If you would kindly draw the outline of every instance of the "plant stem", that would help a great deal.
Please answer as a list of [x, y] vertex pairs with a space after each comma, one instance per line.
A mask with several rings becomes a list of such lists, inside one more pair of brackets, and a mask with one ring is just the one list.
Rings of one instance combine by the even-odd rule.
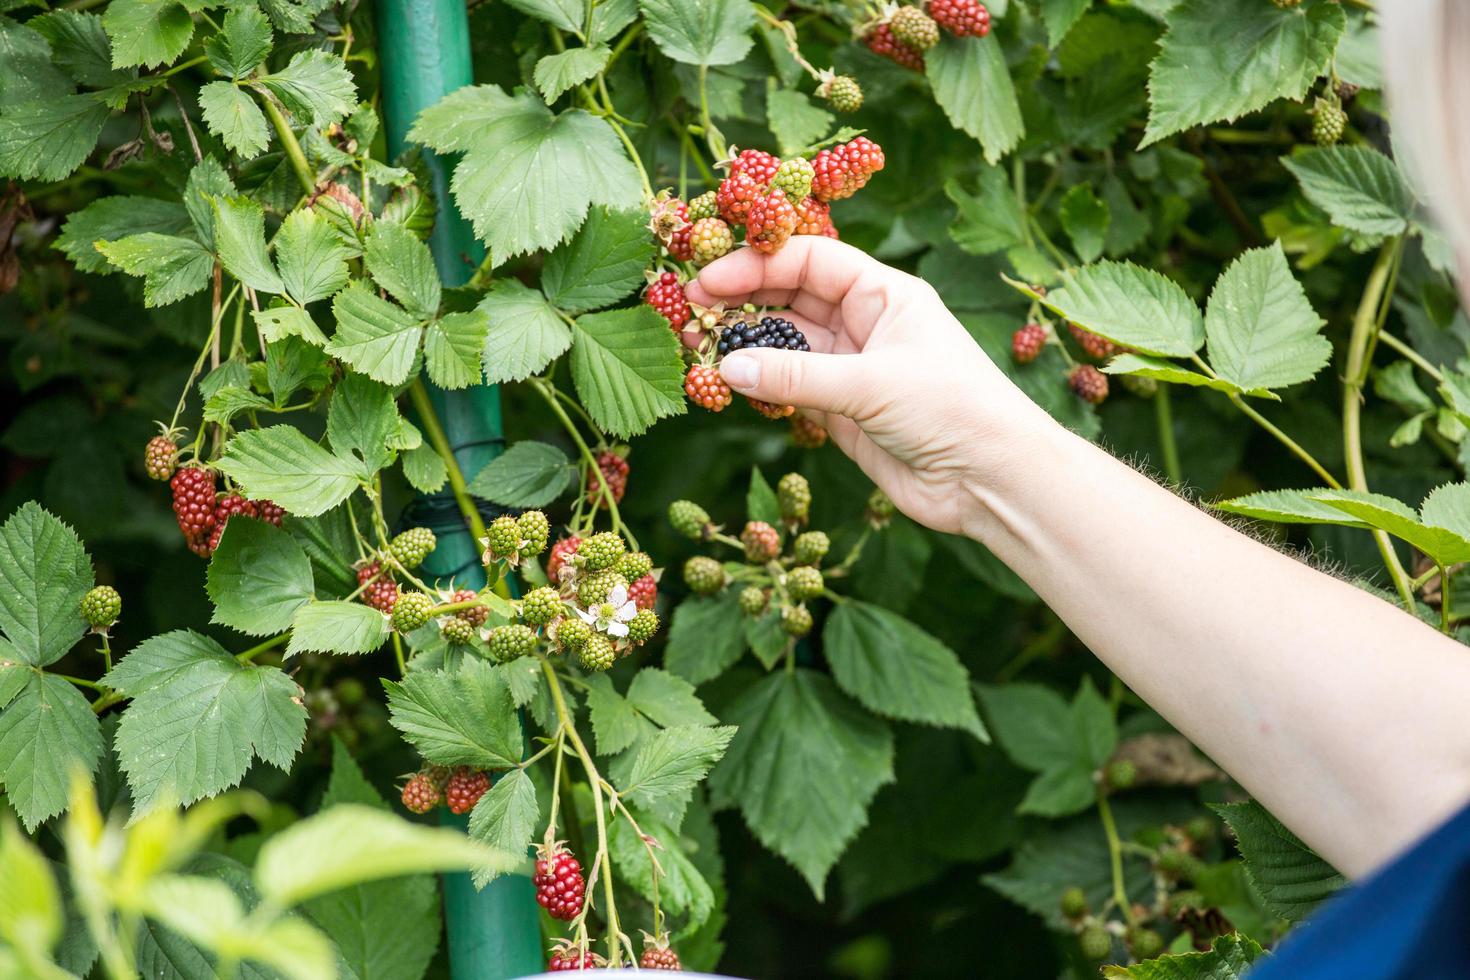
[[295, 136], [288, 121], [270, 94], [262, 93], [262, 100], [266, 113], [273, 125], [282, 143], [284, 152], [305, 192], [309, 196], [316, 191], [316, 180], [299, 142]]
[[1172, 417], [1169, 385], [1160, 383], [1154, 397], [1156, 418], [1162, 458], [1165, 473], [1171, 484], [1177, 486], [1182, 483], [1182, 474]]
[[1378, 338], [1381, 343], [1397, 352], [1438, 383], [1443, 383], [1444, 376], [1441, 370], [1431, 364], [1421, 355], [1405, 342], [1384, 330], [1380, 330]]
[[1318, 475], [1332, 489], [1341, 489], [1343, 485], [1319, 462], [1306, 450], [1243, 400], [1239, 394], [1231, 393], [1227, 397], [1240, 411], [1272, 435]]
[[53, 676], [77, 686], [101, 692], [110, 690], [99, 682], [86, 679], [70, 675], [52, 672], [47, 671]]
[[1440, 581], [1441, 631], [1448, 636], [1451, 632], [1451, 587], [1450, 574], [1446, 566], [1438, 566]]
[[[541, 378], [531, 379], [531, 385], [552, 410], [576, 446], [580, 456], [591, 473], [601, 473], [596, 459], [577, 427], [560, 403], [551, 382]], [[632, 550], [637, 551], [639, 547], [635, 537], [622, 521], [618, 505], [606, 480], [599, 478], [599, 495], [608, 510], [613, 529], [626, 537]]]
[[1127, 895], [1122, 862], [1122, 847], [1111, 808], [1106, 794], [1099, 789], [1097, 806], [1107, 840], [1112, 882], [1113, 898], [1128, 925], [1133, 926], [1135, 921], [1131, 903]]
[[[1358, 491], [1368, 491], [1361, 435], [1362, 392], [1371, 364], [1371, 349], [1377, 335], [1381, 310], [1403, 246], [1403, 238], [1395, 238], [1383, 246], [1371, 272], [1354, 315], [1345, 368], [1342, 405], [1344, 446], [1347, 486]], [[1388, 533], [1374, 529], [1373, 535], [1387, 570], [1407, 611], [1414, 613], [1415, 605], [1408, 575], [1401, 563]]]
[[248, 664], [257, 656], [278, 646], [289, 638], [290, 630], [262, 642], [236, 655], [235, 658], [239, 663]]

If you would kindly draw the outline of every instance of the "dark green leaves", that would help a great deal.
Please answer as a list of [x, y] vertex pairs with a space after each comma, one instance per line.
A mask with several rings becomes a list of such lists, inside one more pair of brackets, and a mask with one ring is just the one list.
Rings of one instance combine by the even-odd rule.
[[1335, 225], [1367, 235], [1386, 236], [1400, 234], [1407, 228], [1414, 211], [1413, 195], [1395, 163], [1378, 150], [1365, 146], [1338, 146], [1327, 148], [1310, 148], [1281, 160], [1297, 179], [1307, 199], [1327, 213]]
[[465, 765], [486, 769], [514, 767], [520, 758], [522, 736], [508, 685], [486, 661], [467, 658], [456, 673], [412, 672], [400, 684], [385, 680], [392, 723], [425, 759], [444, 765]]
[[515, 280], [499, 280], [476, 307], [488, 318], [488, 330], [484, 341], [483, 364], [487, 382], [494, 383], [523, 380], [544, 370], [552, 360], [566, 351], [572, 342], [572, 330], [553, 306], [537, 291]]
[[756, 19], [749, 0], [639, 0], [648, 32], [663, 53], [672, 60], [689, 64], [710, 66], [732, 64], [743, 59], [754, 42], [749, 35]]
[[1217, 374], [1244, 390], [1279, 388], [1309, 380], [1328, 362], [1333, 348], [1320, 331], [1325, 322], [1316, 314], [1287, 265], [1285, 254], [1279, 242], [1269, 247], [1244, 252], [1218, 277], [1204, 317], [1210, 364]]
[[1289, 921], [1299, 921], [1346, 883], [1343, 876], [1312, 851], [1258, 803], [1250, 801], [1212, 807], [1231, 827], [1251, 880], [1271, 910]]
[[69, 683], [56, 676], [18, 666], [0, 667], [0, 702], [9, 701], [0, 712], [0, 776], [7, 800], [30, 831], [43, 821], [63, 811], [68, 803], [67, 783], [74, 768], [89, 774], [95, 769], [104, 747], [100, 725], [87, 700]]
[[358, 485], [361, 475], [359, 463], [332, 454], [291, 426], [280, 425], [264, 429], [244, 431], [232, 438], [218, 464], [220, 469], [243, 486], [253, 499], [271, 499], [293, 513], [309, 517], [325, 513], [346, 499]]
[[744, 648], [743, 638], [739, 627], [741, 620], [736, 590], [728, 590], [714, 597], [691, 597], [683, 602], [674, 610], [665, 657], [667, 669], [695, 684], [700, 684], [721, 674], [739, 658]]
[[586, 410], [605, 432], [624, 438], [645, 432], [657, 419], [684, 413], [683, 368], [678, 341], [665, 320], [645, 303], [636, 307], [586, 315], [575, 320], [571, 367], [573, 379]]
[[1265, 955], [1265, 951], [1256, 941], [1238, 932], [1215, 938], [1209, 951], [1166, 955], [1126, 967], [1104, 966], [1101, 974], [1109, 980], [1228, 980], [1240, 980], [1248, 975], [1251, 964]]
[[301, 546], [286, 532], [267, 523], [238, 516], [230, 521], [209, 564], [207, 590], [215, 608], [214, 621], [250, 635], [270, 635], [289, 628], [297, 610], [313, 598], [314, 592], [310, 562]]
[[[533, 840], [539, 815], [539, 807], [533, 782], [525, 769], [513, 769], [496, 778], [491, 788], [476, 805], [470, 816], [469, 833], [471, 837], [509, 854], [525, 853]], [[491, 870], [475, 874], [477, 884], [483, 884], [498, 876], [499, 871]]]
[[0, 526], [0, 630], [4, 635], [3, 655], [0, 659], [37, 667], [47, 666], [60, 658], [83, 637], [85, 625], [80, 613], [80, 601], [94, 581], [91, 563], [74, 531], [33, 502], [26, 502]]
[[944, 33], [939, 44], [925, 55], [926, 70], [935, 98], [952, 125], [980, 141], [985, 161], [994, 164], [1015, 147], [1024, 133], [1024, 125], [1010, 73], [998, 40], [992, 34], [981, 38], [956, 38]]
[[635, 211], [615, 211], [599, 207], [591, 210], [586, 221], [571, 242], [556, 249], [548, 257], [542, 273], [541, 286], [550, 303], [569, 313], [576, 314], [615, 303], [643, 284], [643, 272], [652, 257], [654, 249], [647, 228], [647, 217]]
[[92, 94], [62, 94], [44, 100], [29, 102], [0, 110], [0, 174], [21, 179], [61, 180], [76, 170], [94, 149], [103, 126], [111, 113], [107, 105]]
[[1065, 278], [1063, 287], [1048, 294], [1043, 302], [1062, 317], [1118, 343], [1146, 353], [1164, 356], [1187, 356], [1199, 348], [1205, 340], [1204, 324], [1195, 302], [1175, 283], [1155, 271], [1129, 263], [1107, 261], [1080, 269]]
[[1037, 774], [1018, 810], [1054, 818], [1078, 812], [1092, 805], [1097, 796], [1094, 772], [1110, 758], [1118, 740], [1112, 711], [1089, 681], [1085, 681], [1070, 705], [1054, 692], [1037, 684], [985, 685], [978, 689], [989, 721], [1006, 753], [1020, 766]]
[[471, 482], [469, 489], [475, 496], [510, 507], [544, 507], [559, 497], [570, 484], [576, 473], [571, 462], [561, 450], [548, 444], [528, 440], [516, 443], [480, 471]]

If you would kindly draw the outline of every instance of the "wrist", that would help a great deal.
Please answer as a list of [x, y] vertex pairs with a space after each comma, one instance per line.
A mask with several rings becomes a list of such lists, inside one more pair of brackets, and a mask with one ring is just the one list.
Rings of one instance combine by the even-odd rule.
[[989, 425], [992, 435], [977, 440], [963, 484], [962, 533], [994, 550], [1003, 550], [1011, 541], [1022, 544], [1035, 538], [1039, 508], [1044, 508], [1047, 495], [1063, 482], [1069, 459], [1093, 447], [1016, 390], [1018, 404], [1013, 411], [1005, 412], [1002, 426]]

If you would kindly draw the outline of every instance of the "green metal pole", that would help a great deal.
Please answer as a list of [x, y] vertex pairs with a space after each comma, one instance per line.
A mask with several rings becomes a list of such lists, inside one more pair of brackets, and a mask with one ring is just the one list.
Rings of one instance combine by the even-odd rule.
[[[467, 15], [464, 0], [379, 0], [376, 7], [381, 46], [385, 122], [389, 153], [396, 157], [418, 112], [472, 81]], [[504, 980], [541, 972], [544, 967], [539, 920], [533, 886], [528, 875], [503, 875], [479, 892], [467, 874], [451, 874], [442, 878], [451, 975], [458, 980]], [[429, 395], [462, 470], [471, 478], [500, 452], [502, 433], [499, 395], [495, 387], [482, 385], [460, 392], [446, 392], [430, 386]], [[484, 250], [450, 201], [449, 166], [425, 150], [438, 212], [429, 243], [442, 279], [449, 287], [464, 284], [481, 261]], [[429, 578], [454, 576], [457, 584], [478, 589], [486, 584], [475, 541], [461, 522], [439, 536], [438, 544], [423, 568]], [[447, 817], [446, 822], [465, 828], [466, 818]]]

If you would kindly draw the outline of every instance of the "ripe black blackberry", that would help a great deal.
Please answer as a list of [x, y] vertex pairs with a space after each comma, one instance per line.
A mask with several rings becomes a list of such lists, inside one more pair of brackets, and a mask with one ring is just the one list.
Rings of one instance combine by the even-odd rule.
[[725, 328], [721, 333], [718, 344], [718, 352], [722, 355], [738, 350], [754, 348], [773, 348], [800, 351], [810, 351], [810, 347], [804, 335], [791, 321], [775, 316], [765, 316], [757, 323], [742, 321]]

